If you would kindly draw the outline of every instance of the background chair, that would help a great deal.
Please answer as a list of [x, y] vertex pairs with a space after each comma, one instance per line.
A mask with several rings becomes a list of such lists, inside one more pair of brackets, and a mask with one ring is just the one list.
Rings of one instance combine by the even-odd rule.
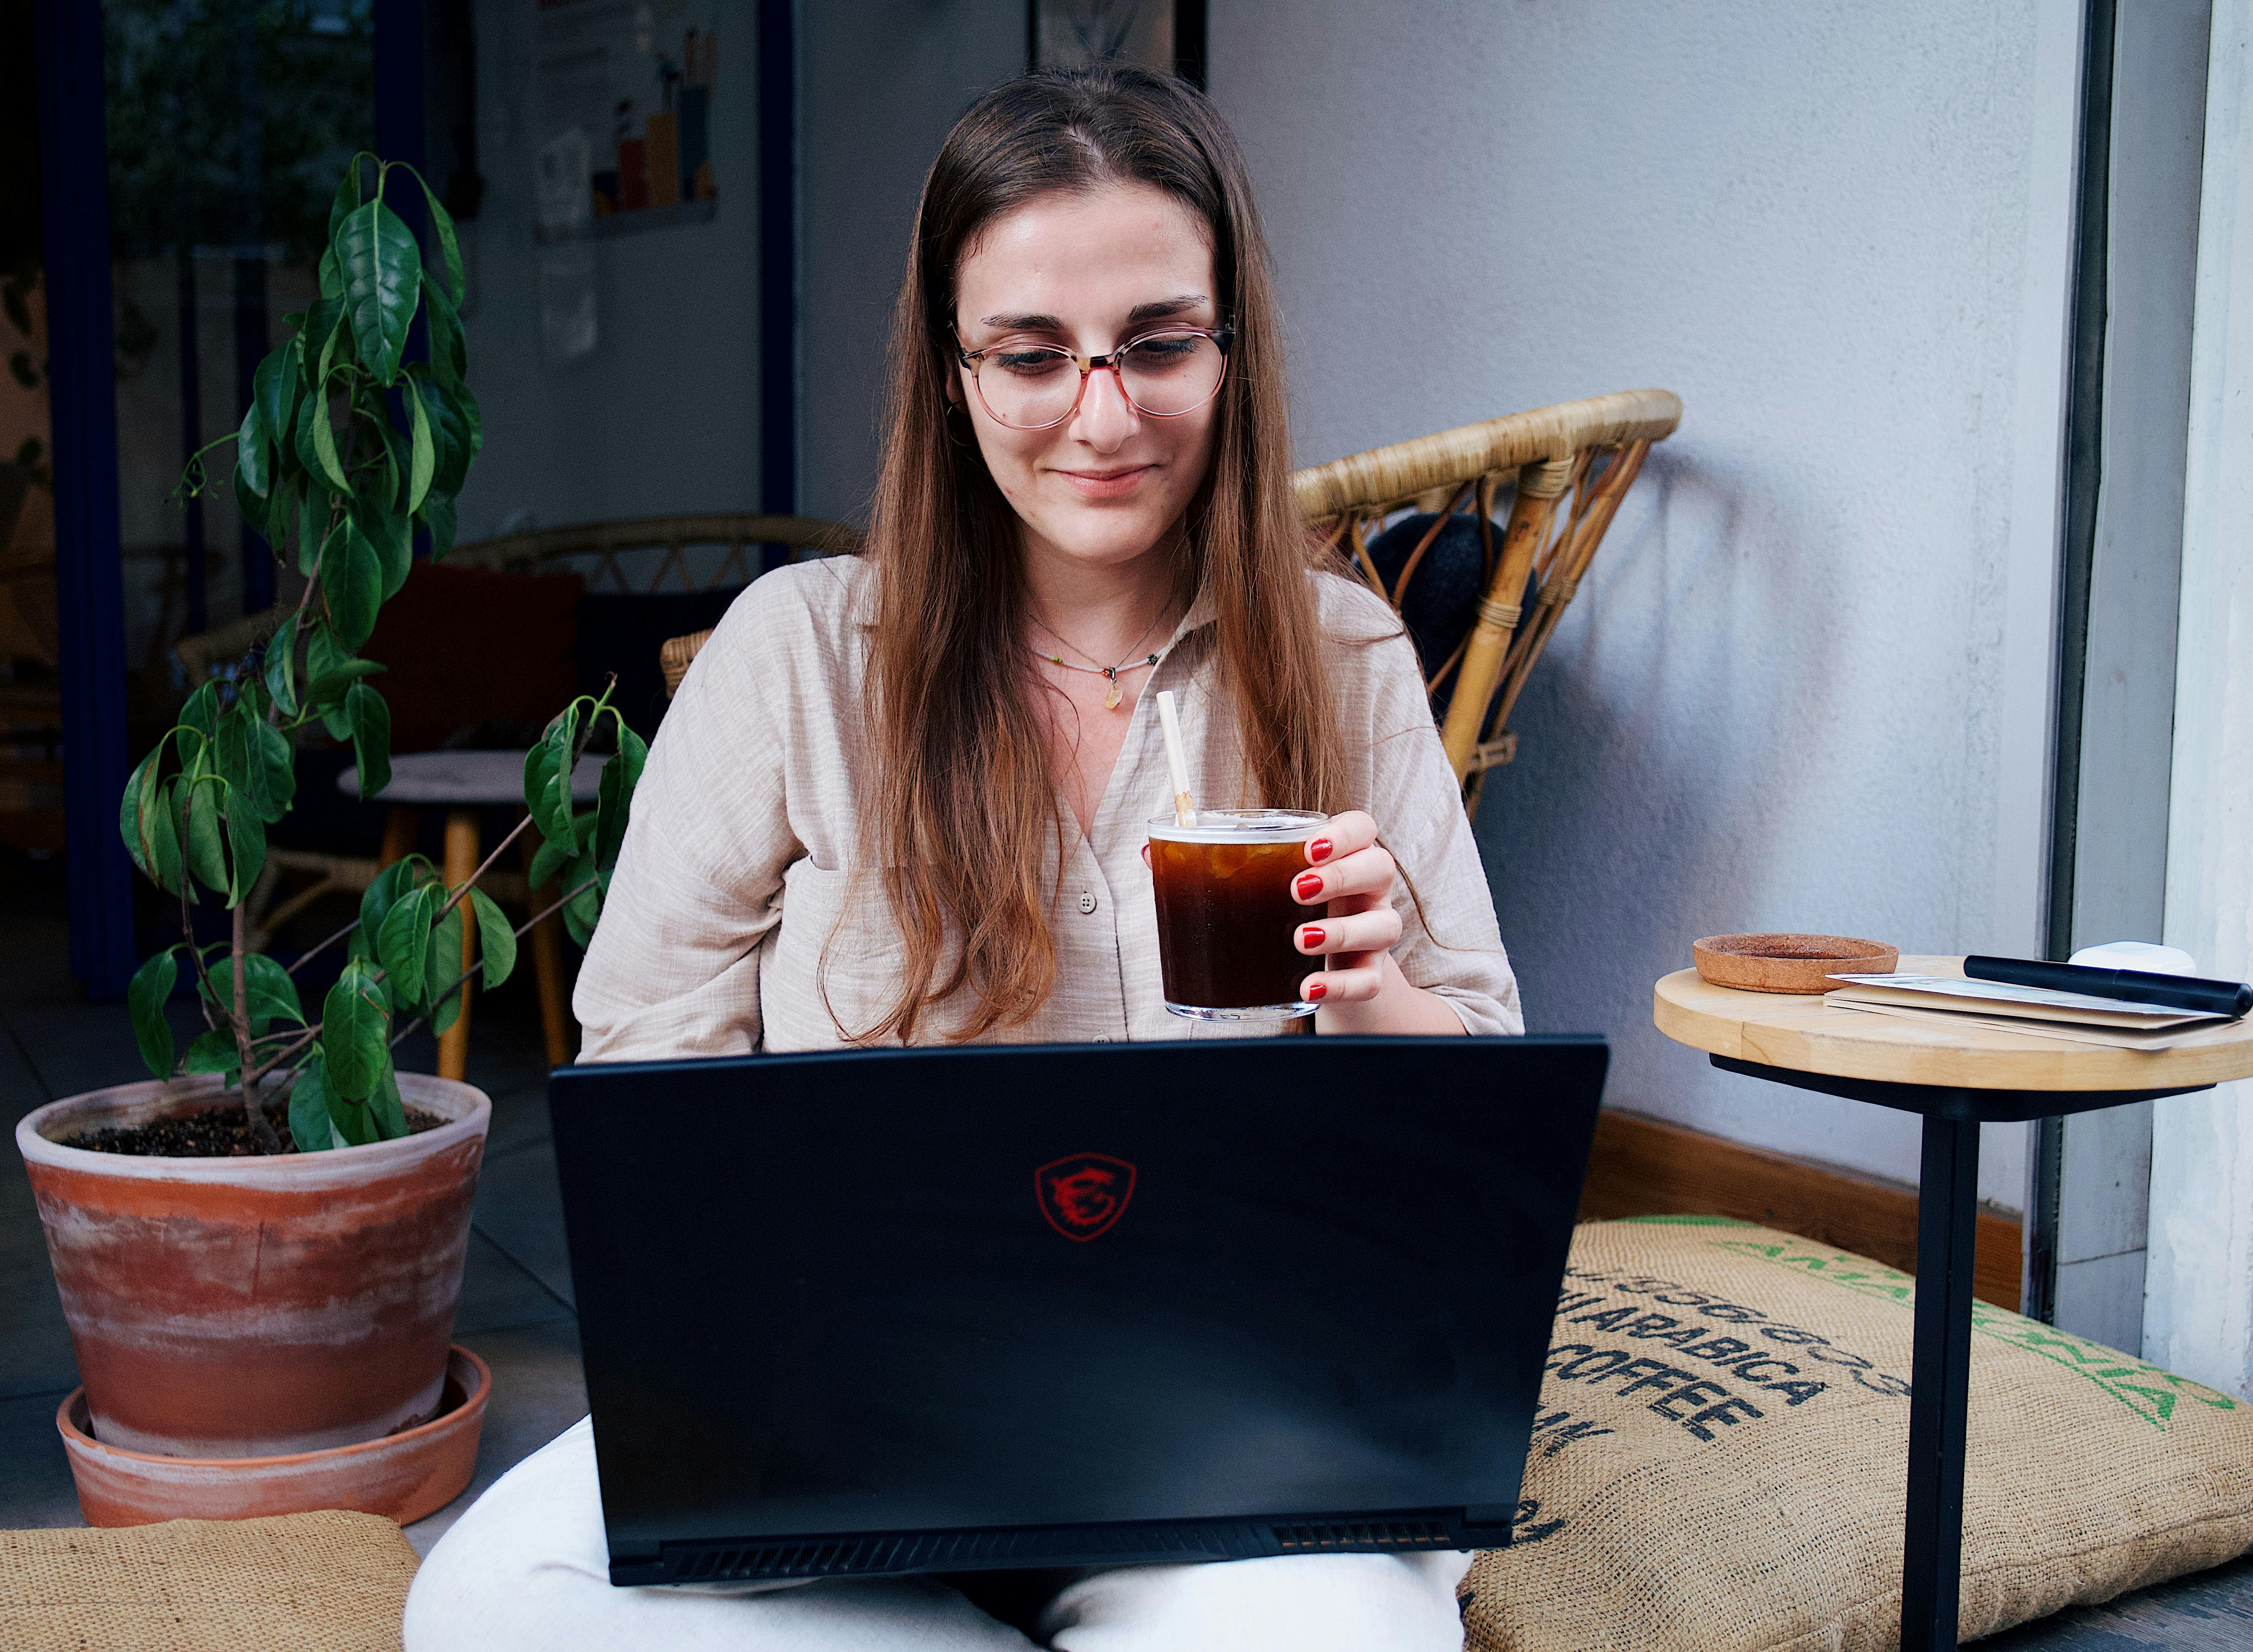
[[[1652, 389], [1608, 394], [1501, 417], [1357, 454], [1295, 473], [1294, 491], [1324, 547], [1340, 551], [1397, 613], [1415, 596], [1415, 576], [1437, 567], [1430, 554], [1451, 525], [1474, 530], [1482, 564], [1476, 575], [1475, 618], [1460, 639], [1424, 661], [1427, 692], [1445, 706], [1441, 740], [1474, 815], [1486, 772], [1514, 757], [1517, 740], [1506, 725], [1509, 712], [1594, 555], [1651, 444], [1674, 433], [1682, 403], [1671, 392]], [[1372, 533], [1405, 512], [1430, 513], [1428, 522], [1389, 580], [1371, 549]], [[659, 652], [666, 693], [671, 695], [711, 632], [708, 629], [670, 638]], [[1496, 544], [1494, 514], [1503, 490], [1510, 490], [1508, 520]]]

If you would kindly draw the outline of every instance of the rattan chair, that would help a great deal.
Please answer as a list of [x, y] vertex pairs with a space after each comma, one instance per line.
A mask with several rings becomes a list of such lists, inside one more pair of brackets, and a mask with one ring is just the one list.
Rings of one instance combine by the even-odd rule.
[[[708, 589], [757, 577], [764, 544], [826, 554], [858, 548], [859, 535], [842, 525], [809, 518], [755, 514], [708, 514], [636, 519], [531, 531], [456, 546], [445, 564], [522, 572], [578, 561], [590, 592], [654, 593], [673, 583], [684, 591]], [[359, 896], [382, 868], [411, 851], [419, 836], [422, 818], [417, 808], [395, 805], [387, 814], [381, 853], [373, 859], [274, 847], [248, 901], [247, 931], [253, 949], [264, 947], [282, 924], [325, 896]], [[248, 655], [273, 634], [289, 610], [281, 605], [181, 640], [175, 648], [192, 687]], [[560, 919], [550, 917], [530, 933], [549, 1062], [560, 1065], [571, 1058], [570, 1021], [562, 963]], [[480, 884], [498, 901], [536, 911], [553, 903], [553, 887], [531, 891], [522, 873], [494, 869]], [[689, 552], [713, 548], [723, 554], [700, 578], [693, 569]], [[442, 1050], [442, 1067], [458, 1065], [462, 1052]], [[528, 870], [534, 846], [526, 840], [524, 861]], [[457, 1024], [465, 1052], [466, 1013]], [[297, 886], [283, 896], [285, 880]]]
[[[1460, 647], [1429, 672], [1428, 692], [1454, 680], [1440, 734], [1450, 762], [1464, 789], [1467, 812], [1475, 813], [1486, 771], [1511, 761], [1517, 745], [1507, 717], [1653, 443], [1672, 435], [1681, 417], [1681, 401], [1671, 392], [1650, 389], [1615, 394], [1508, 415], [1367, 451], [1296, 473], [1293, 481], [1298, 501], [1324, 543], [1348, 556], [1372, 587], [1398, 610], [1420, 561], [1450, 514], [1468, 509], [1478, 525], [1486, 556], [1477, 619]], [[1370, 530], [1409, 509], [1439, 515], [1388, 589], [1366, 547]], [[1512, 489], [1507, 524], [1496, 546], [1493, 514], [1503, 489]], [[1539, 582], [1532, 613], [1520, 612], [1530, 575]]]
[[[1464, 791], [1466, 811], [1475, 814], [1485, 773], [1514, 757], [1517, 742], [1507, 715], [1591, 562], [1651, 443], [1672, 435], [1681, 417], [1681, 401], [1671, 392], [1654, 389], [1615, 394], [1517, 414], [1367, 451], [1298, 472], [1292, 478], [1296, 497], [1325, 547], [1341, 551], [1396, 610], [1447, 516], [1468, 510], [1479, 526], [1486, 557], [1477, 621], [1461, 645], [1431, 673], [1426, 687], [1434, 693], [1454, 679], [1441, 740]], [[1438, 515], [1389, 589], [1368, 551], [1369, 533], [1390, 517], [1413, 509]], [[673, 692], [711, 631], [669, 639], [659, 655], [669, 694]], [[1503, 491], [1510, 490], [1508, 522], [1496, 546], [1493, 517]], [[1520, 611], [1530, 575], [1539, 582], [1531, 617]]]

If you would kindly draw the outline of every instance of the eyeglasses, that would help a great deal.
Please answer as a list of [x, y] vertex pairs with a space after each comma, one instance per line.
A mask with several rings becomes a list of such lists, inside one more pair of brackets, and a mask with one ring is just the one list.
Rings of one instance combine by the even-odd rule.
[[1078, 411], [1092, 372], [1111, 370], [1126, 400], [1144, 415], [1178, 417], [1207, 404], [1219, 391], [1236, 330], [1230, 324], [1211, 330], [1170, 328], [1139, 336], [1106, 355], [1080, 356], [1059, 346], [1015, 342], [959, 354], [988, 415], [1002, 425], [1015, 429], [1043, 429], [1065, 422]]

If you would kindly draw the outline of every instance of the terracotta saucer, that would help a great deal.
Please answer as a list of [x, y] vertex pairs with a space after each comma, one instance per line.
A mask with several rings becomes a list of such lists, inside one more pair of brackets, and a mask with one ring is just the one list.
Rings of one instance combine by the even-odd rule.
[[437, 1510], [460, 1495], [471, 1480], [492, 1378], [485, 1361], [456, 1344], [451, 1349], [438, 1414], [429, 1422], [384, 1438], [319, 1451], [258, 1458], [200, 1459], [136, 1452], [104, 1444], [92, 1436], [83, 1387], [73, 1391], [59, 1406], [56, 1422], [71, 1463], [82, 1513], [92, 1527], [133, 1526], [178, 1518], [234, 1519], [335, 1509], [380, 1514], [406, 1525]]
[[1830, 975], [1893, 973], [1899, 960], [1896, 946], [1854, 938], [1805, 933], [1763, 933], [1713, 936], [1693, 942], [1696, 971], [1705, 980], [1720, 986], [1777, 993], [1818, 994], [1832, 989]]

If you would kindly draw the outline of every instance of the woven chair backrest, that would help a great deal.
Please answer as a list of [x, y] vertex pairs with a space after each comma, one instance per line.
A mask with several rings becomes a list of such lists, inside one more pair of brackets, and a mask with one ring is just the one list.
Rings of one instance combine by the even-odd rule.
[[[1427, 663], [1427, 691], [1450, 687], [1441, 740], [1473, 812], [1486, 770], [1509, 761], [1517, 743], [1506, 726], [1510, 709], [1587, 569], [1651, 444], [1671, 435], [1681, 418], [1681, 401], [1671, 392], [1654, 389], [1615, 394], [1517, 413], [1357, 454], [1299, 472], [1293, 477], [1296, 497], [1324, 546], [1339, 553], [1398, 610], [1427, 551], [1451, 514], [1467, 510], [1478, 526], [1484, 553], [1476, 621], [1448, 659]], [[1412, 510], [1437, 516], [1389, 586], [1368, 552], [1369, 535], [1389, 519]], [[1497, 495], [1510, 489], [1507, 524], [1496, 532]], [[1530, 579], [1538, 589], [1530, 615], [1521, 610]]]
[[[761, 546], [774, 543], [820, 555], [857, 552], [862, 537], [843, 523], [797, 516], [716, 513], [631, 519], [527, 531], [457, 546], [447, 559], [449, 564], [520, 570], [574, 558], [592, 561], [585, 571], [589, 592], [655, 593], [671, 582], [689, 592], [750, 582], [762, 571]], [[688, 552], [708, 547], [722, 553], [699, 577]], [[641, 565], [630, 575], [629, 563]]]

